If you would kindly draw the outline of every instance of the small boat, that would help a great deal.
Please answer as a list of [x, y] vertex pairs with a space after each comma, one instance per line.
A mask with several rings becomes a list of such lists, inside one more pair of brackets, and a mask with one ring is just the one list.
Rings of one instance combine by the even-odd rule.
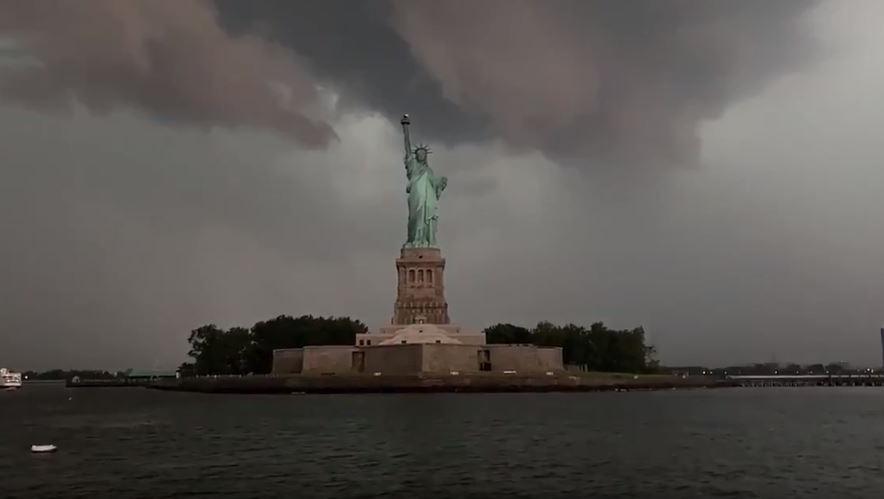
[[21, 373], [13, 372], [5, 368], [0, 368], [0, 390], [16, 390], [22, 386], [22, 377]]
[[50, 444], [43, 444], [39, 445], [31, 445], [31, 452], [36, 453], [49, 453], [57, 451], [57, 446]]

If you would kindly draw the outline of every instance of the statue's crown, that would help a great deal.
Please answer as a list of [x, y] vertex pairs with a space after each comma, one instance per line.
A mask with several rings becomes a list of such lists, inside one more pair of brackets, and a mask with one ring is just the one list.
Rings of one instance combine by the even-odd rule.
[[414, 151], [415, 155], [418, 151], [422, 150], [427, 154], [431, 154], [432, 152], [429, 146], [424, 144], [419, 144], [418, 146], [414, 148]]

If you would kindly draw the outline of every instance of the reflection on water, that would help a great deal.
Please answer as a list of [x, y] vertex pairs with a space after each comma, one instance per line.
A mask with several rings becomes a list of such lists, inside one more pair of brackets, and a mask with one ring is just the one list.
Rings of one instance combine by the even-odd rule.
[[[733, 389], [628, 393], [324, 395], [264, 396], [169, 393], [136, 388], [68, 389], [58, 386], [29, 386], [17, 392], [0, 392], [0, 496], [37, 497], [176, 497], [184, 493], [208, 497], [363, 497], [377, 495], [412, 497], [516, 496], [521, 497], [840, 497], [874, 497], [884, 494], [884, 388]], [[52, 455], [31, 455], [28, 450], [32, 443], [55, 443], [60, 451]]]

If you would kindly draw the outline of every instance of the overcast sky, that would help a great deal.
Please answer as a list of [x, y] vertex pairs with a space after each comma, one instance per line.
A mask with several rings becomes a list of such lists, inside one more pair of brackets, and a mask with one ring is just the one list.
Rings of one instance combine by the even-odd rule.
[[391, 2], [243, 2], [102, 0], [67, 2], [0, 0], [0, 365], [16, 368], [173, 368], [185, 359], [188, 331], [207, 322], [230, 328], [283, 314], [349, 315], [377, 328], [390, 322], [395, 292], [394, 260], [404, 239], [407, 215], [399, 114], [410, 112], [416, 138], [432, 145], [431, 166], [450, 181], [440, 204], [439, 241], [447, 262], [446, 289], [452, 321], [476, 330], [501, 321], [530, 326], [541, 320], [646, 328], [664, 363], [717, 365], [761, 361], [881, 363], [878, 329], [884, 324], [884, 125], [884, 5], [874, 0], [807, 1]]

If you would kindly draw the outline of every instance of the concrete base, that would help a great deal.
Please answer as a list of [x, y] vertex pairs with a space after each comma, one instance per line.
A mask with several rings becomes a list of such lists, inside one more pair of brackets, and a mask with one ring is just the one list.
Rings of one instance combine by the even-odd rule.
[[292, 348], [290, 349], [277, 349], [273, 351], [272, 374], [300, 374], [303, 369], [304, 348]]
[[558, 347], [539, 347], [532, 345], [474, 345], [458, 343], [443, 343], [413, 342], [409, 343], [395, 343], [367, 346], [311, 346], [300, 349], [274, 349], [273, 375], [302, 374], [339, 375], [360, 373], [406, 375], [428, 373], [468, 373], [493, 372], [511, 374], [542, 374], [563, 372], [562, 349]]
[[303, 348], [303, 358], [302, 373], [307, 374], [318, 374], [322, 375], [347, 373], [352, 371], [353, 359], [353, 353], [357, 348], [350, 346], [324, 345], [320, 346], [307, 346]]

